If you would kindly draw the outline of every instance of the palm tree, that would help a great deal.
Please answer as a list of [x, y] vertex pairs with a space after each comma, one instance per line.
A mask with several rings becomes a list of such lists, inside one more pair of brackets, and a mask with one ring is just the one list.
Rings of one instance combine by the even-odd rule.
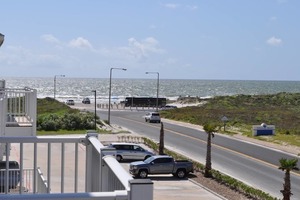
[[290, 196], [292, 195], [291, 188], [290, 171], [293, 170], [299, 170], [299, 168], [297, 166], [298, 159], [290, 159], [282, 158], [279, 160], [280, 164], [279, 169], [282, 169], [280, 170], [285, 171], [285, 175], [284, 179], [283, 190], [279, 191], [283, 194], [283, 200], [290, 200]]
[[163, 122], [161, 122], [160, 136], [159, 149], [159, 155], [163, 155], [164, 153], [164, 129]]
[[211, 124], [205, 124], [203, 128], [205, 132], [206, 132], [208, 136], [207, 139], [207, 147], [206, 160], [205, 171], [204, 176], [206, 177], [210, 177], [212, 176], [211, 171], [212, 167], [211, 166], [211, 138], [214, 137], [214, 132], [216, 132], [216, 126]]

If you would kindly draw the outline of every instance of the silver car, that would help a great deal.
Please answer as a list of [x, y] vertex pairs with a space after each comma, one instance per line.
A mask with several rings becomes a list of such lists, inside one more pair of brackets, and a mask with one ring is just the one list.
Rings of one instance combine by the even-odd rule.
[[152, 152], [146, 150], [139, 145], [138, 144], [130, 143], [112, 143], [108, 146], [111, 148], [115, 148], [116, 150], [116, 158], [118, 161], [125, 160], [144, 160], [154, 155]]
[[149, 112], [143, 117], [145, 118], [145, 122], [151, 122], [149, 123], [154, 122], [160, 123], [161, 121], [160, 114], [157, 112]]

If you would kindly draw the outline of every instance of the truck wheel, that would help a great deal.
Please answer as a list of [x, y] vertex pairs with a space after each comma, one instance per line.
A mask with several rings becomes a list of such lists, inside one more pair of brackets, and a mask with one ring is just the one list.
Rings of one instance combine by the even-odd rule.
[[140, 170], [138, 174], [139, 177], [143, 179], [143, 178], [147, 178], [148, 173], [147, 170]]
[[186, 176], [186, 171], [183, 169], [178, 169], [176, 173], [176, 176], [181, 179], [185, 178]]
[[119, 163], [122, 159], [122, 156], [118, 155], [117, 154], [116, 159]]

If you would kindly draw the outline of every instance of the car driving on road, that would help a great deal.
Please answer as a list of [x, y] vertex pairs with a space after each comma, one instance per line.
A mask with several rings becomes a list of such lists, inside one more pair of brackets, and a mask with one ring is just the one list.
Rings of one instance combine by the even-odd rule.
[[90, 104], [90, 99], [86, 97], [86, 99], [85, 97], [82, 101], [83, 104]]
[[160, 114], [157, 112], [149, 112], [147, 113], [146, 113], [145, 117], [144, 115], [145, 122], [151, 122], [149, 123], [154, 122], [160, 123], [161, 121]]
[[67, 104], [65, 105], [75, 105], [75, 104], [74, 100], [70, 99], [68, 101], [67, 99], [65, 103]]

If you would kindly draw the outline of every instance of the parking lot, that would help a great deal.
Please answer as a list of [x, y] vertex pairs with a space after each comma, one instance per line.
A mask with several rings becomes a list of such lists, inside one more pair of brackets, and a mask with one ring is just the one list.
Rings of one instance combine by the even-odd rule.
[[[198, 184], [193, 182], [188, 179], [179, 179], [175, 177], [172, 175], [149, 175], [148, 178], [149, 178], [153, 181], [154, 185], [154, 200], [164, 200], [168, 199], [177, 200], [197, 200], [201, 199], [210, 200], [217, 200], [224, 199], [217, 195], [205, 189], [205, 188]], [[128, 171], [129, 167], [129, 163], [122, 163], [122, 166]]]

